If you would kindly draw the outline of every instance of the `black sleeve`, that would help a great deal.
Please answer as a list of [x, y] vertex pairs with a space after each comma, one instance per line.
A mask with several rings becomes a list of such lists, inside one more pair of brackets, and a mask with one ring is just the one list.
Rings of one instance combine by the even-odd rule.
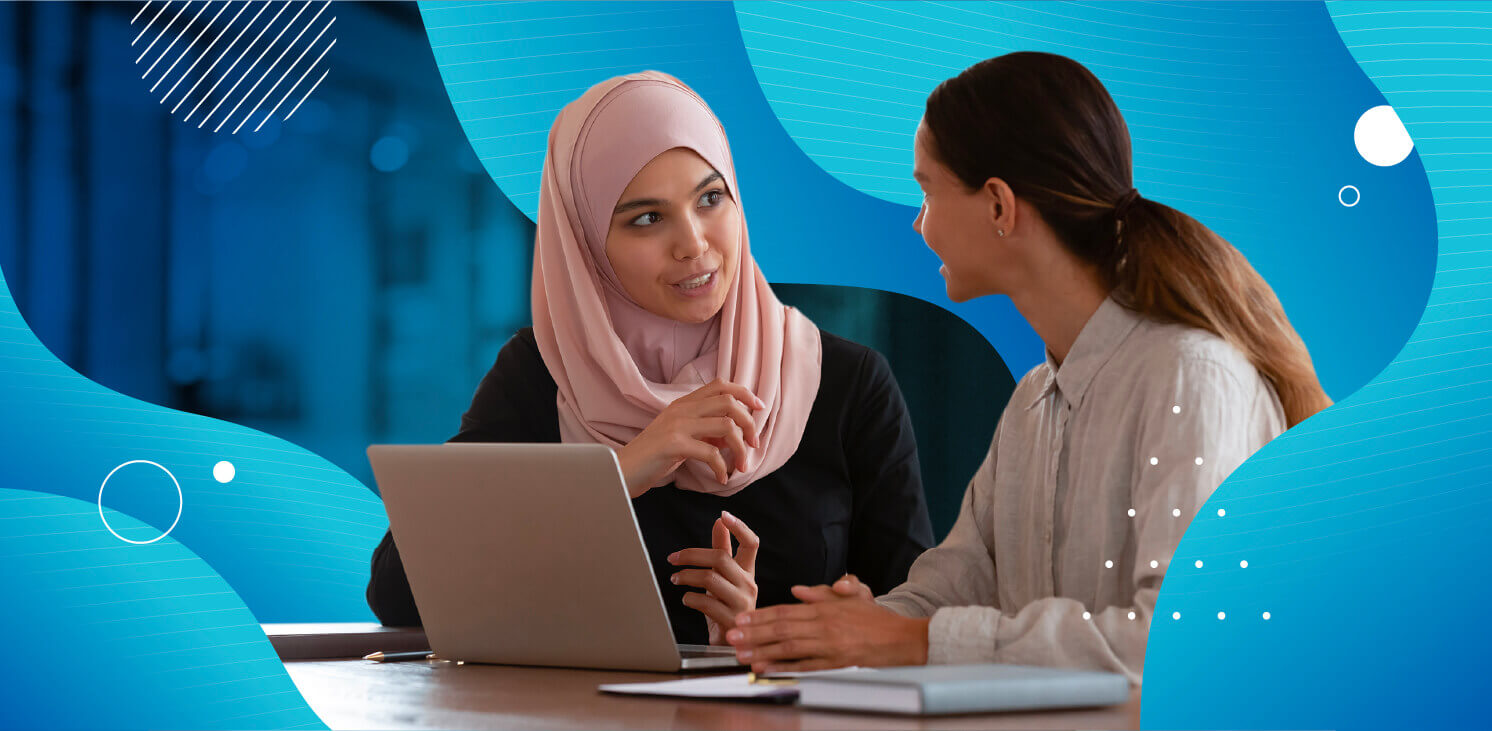
[[903, 582], [913, 561], [933, 544], [933, 534], [924, 494], [914, 431], [901, 391], [884, 356], [870, 348], [866, 350], [850, 412], [845, 448], [855, 492], [847, 567], [879, 596]]
[[[495, 363], [480, 383], [469, 409], [462, 417], [460, 432], [448, 441], [455, 442], [559, 442], [553, 380], [543, 363], [530, 329], [525, 329], [508, 341], [499, 353]], [[370, 608], [381, 623], [390, 626], [420, 626], [421, 621], [392, 532], [387, 532], [373, 554], [366, 596]]]

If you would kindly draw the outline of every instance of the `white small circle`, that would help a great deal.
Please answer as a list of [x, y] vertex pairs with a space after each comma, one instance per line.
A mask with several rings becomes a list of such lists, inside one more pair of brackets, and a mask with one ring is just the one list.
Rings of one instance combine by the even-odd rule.
[[1172, 512], [1173, 517], [1180, 517], [1181, 513], [1180, 509], [1179, 508], [1175, 508]]
[[1262, 613], [1262, 619], [1268, 621], [1271, 617], [1271, 613], [1267, 611], [1266, 611]]
[[1182, 408], [1178, 405], [1173, 405], [1172, 409], [1172, 413], [1175, 414], [1179, 414]]
[[1203, 561], [1199, 559], [1195, 561], [1195, 567], [1200, 569], [1204, 566]]
[[1194, 461], [1197, 466], [1201, 466], [1205, 460], [1201, 457], [1196, 457]]
[[1247, 568], [1248, 566], [1248, 561], [1246, 560], [1241, 560], [1239, 566], [1240, 564], [1240, 568]]
[[1154, 560], [1150, 561], [1150, 563], [1151, 569], [1158, 568], [1158, 561]]
[[1149, 462], [1152, 466], [1157, 465], [1159, 460], [1155, 457], [1150, 457]]
[[1173, 620], [1179, 620], [1181, 616], [1180, 611], [1175, 611], [1177, 612], [1173, 612], [1172, 616]]
[[1105, 568], [1113, 568], [1113, 561], [1111, 560], [1106, 560], [1105, 563]]
[[1130, 517], [1135, 517], [1136, 515], [1136, 511], [1134, 508], [1130, 508], [1129, 510], [1128, 508], [1127, 515]]
[[1083, 612], [1082, 617], [1085, 620], [1090, 620], [1091, 618], [1091, 613], [1087, 611]]
[[1223, 620], [1227, 617], [1226, 616], [1225, 612], [1218, 612], [1217, 617], [1219, 620]]
[[235, 468], [233, 464], [227, 461], [218, 461], [213, 468], [213, 477], [220, 483], [227, 483], [233, 480], [236, 474]]
[[[148, 460], [131, 460], [117, 466], [107, 474], [100, 487], [98, 498], [98, 511], [100, 518], [107, 530], [117, 538], [128, 543], [139, 545], [151, 544], [164, 538], [175, 528], [180, 519], [184, 501], [180, 484], [171, 472], [159, 464]], [[117, 533], [109, 524], [104, 514], [102, 503], [102, 497], [109, 480], [117, 471], [126, 466], [137, 463], [151, 465], [165, 472], [171, 479], [178, 494], [178, 510], [176, 516], [171, 525], [161, 535], [149, 540], [142, 541], [125, 538]]]
[[1396, 112], [1390, 105], [1379, 105], [1369, 109], [1360, 116], [1354, 128], [1354, 143], [1360, 155], [1371, 164], [1382, 167], [1395, 165], [1403, 161], [1415, 147], [1413, 141]]
[[1134, 620], [1136, 617], [1136, 613], [1132, 611], [1130, 613], [1129, 611], [1127, 616], [1129, 620]]
[[1218, 518], [1219, 517], [1223, 517], [1227, 514], [1226, 513], [1225, 509], [1221, 508], [1220, 507], [1217, 511]]
[[[1345, 185], [1338, 192], [1339, 203], [1345, 207], [1355, 207], [1361, 200], [1361, 193], [1354, 185]], [[1342, 195], [1349, 190], [1353, 191], [1354, 200], [1349, 204]]]

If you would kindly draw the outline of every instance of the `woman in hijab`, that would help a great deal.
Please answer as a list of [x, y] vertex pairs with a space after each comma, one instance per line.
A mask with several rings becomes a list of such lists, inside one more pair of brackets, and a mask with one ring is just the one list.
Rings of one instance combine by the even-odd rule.
[[[932, 543], [913, 435], [902, 397], [885, 359], [872, 350], [820, 330], [802, 314], [779, 303], [753, 259], [732, 160], [723, 128], [704, 102], [683, 83], [663, 73], [647, 72], [603, 81], [563, 109], [552, 127], [543, 171], [532, 292], [533, 324], [508, 341], [480, 385], [455, 441], [602, 443], [615, 448], [678, 642], [720, 644], [738, 612], [790, 600], [790, 585], [830, 581], [850, 570], [881, 591], [900, 584], [913, 560]], [[420, 621], [391, 534], [375, 550], [368, 602], [383, 624], [414, 625]]]
[[1229, 473], [1269, 440], [1332, 403], [1319, 384], [1308, 353], [1272, 290], [1234, 247], [1197, 221], [1133, 189], [1129, 135], [1118, 108], [1097, 78], [1077, 62], [1054, 54], [1021, 52], [981, 61], [933, 90], [915, 139], [914, 175], [925, 196], [913, 225], [940, 259], [951, 300], [1005, 294], [1046, 344], [1046, 359], [1021, 378], [997, 425], [987, 459], [970, 481], [957, 522], [945, 541], [916, 560], [906, 583], [884, 594], [848, 575], [831, 586], [793, 587], [804, 604], [760, 609], [743, 616], [727, 638], [756, 672], [862, 665], [993, 662], [1104, 669], [1141, 681], [1147, 636], [1163, 576], [1186, 526]]

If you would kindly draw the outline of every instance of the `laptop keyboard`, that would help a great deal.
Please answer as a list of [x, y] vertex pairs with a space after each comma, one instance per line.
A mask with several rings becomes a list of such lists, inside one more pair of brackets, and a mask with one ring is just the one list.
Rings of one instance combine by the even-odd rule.
[[725, 657], [735, 657], [734, 647], [691, 644], [679, 644], [678, 648], [681, 658], [687, 659], [694, 658]]

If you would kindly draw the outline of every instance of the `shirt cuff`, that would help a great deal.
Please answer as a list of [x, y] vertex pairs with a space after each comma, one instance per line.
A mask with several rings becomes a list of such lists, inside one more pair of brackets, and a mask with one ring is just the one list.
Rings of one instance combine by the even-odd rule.
[[937, 610], [932, 616], [928, 629], [928, 664], [963, 664], [989, 662], [993, 659], [996, 650], [997, 630], [1000, 614], [998, 608], [973, 606], [969, 607], [944, 607]]

